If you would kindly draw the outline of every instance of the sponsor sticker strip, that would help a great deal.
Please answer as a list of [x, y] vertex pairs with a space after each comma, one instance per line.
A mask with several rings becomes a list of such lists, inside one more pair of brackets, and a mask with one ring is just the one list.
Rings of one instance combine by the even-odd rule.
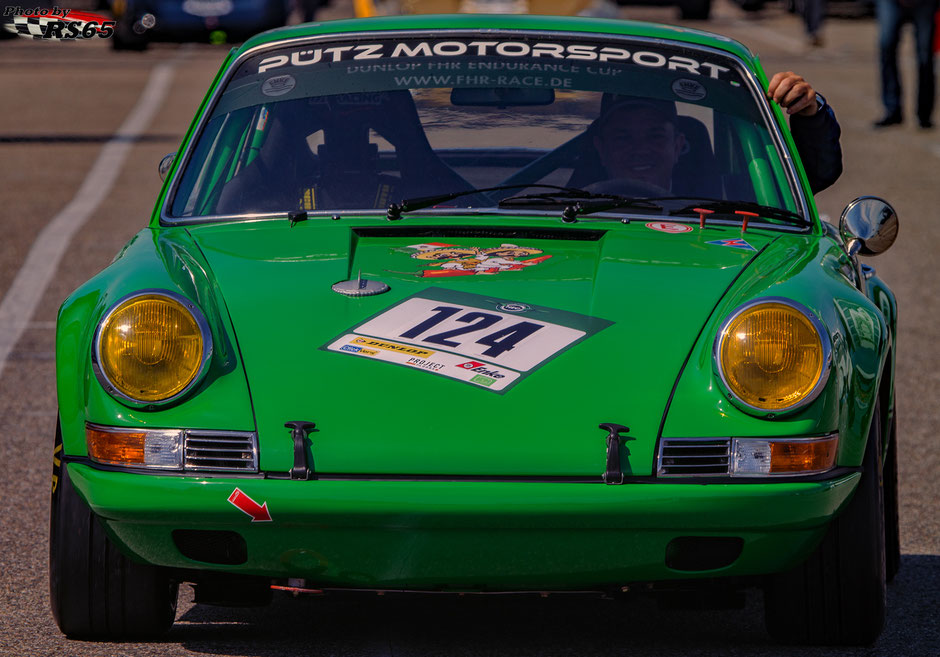
[[341, 352], [397, 364], [459, 380], [496, 391], [501, 391], [521, 377], [520, 373], [486, 362], [467, 358], [463, 356], [446, 352], [423, 349], [411, 345], [351, 333], [345, 335], [326, 346], [329, 351]]

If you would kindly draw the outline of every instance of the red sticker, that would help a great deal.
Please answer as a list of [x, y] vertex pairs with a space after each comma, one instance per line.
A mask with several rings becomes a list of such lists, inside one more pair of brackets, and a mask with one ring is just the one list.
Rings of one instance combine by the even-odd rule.
[[259, 505], [259, 504], [238, 488], [235, 488], [231, 495], [228, 497], [228, 501], [237, 508], [251, 517], [252, 522], [271, 522], [272, 519], [268, 511], [266, 502]]
[[668, 222], [650, 222], [645, 224], [647, 228], [662, 232], [675, 234], [678, 233], [690, 232], [693, 230], [691, 226], [683, 224]]

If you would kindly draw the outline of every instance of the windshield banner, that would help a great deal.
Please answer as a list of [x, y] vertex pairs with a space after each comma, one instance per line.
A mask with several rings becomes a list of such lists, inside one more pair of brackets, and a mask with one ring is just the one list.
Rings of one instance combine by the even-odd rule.
[[515, 37], [510, 40], [449, 37], [445, 39], [388, 40], [371, 43], [332, 41], [266, 52], [245, 61], [231, 81], [213, 114], [217, 116], [250, 105], [330, 95], [428, 88], [530, 88], [640, 95], [704, 105], [754, 120], [756, 105], [734, 60], [707, 50], [683, 46], [631, 41], [554, 41], [538, 38]]
[[662, 68], [670, 71], [716, 79], [730, 80], [736, 78], [731, 68], [706, 57], [705, 52], [695, 52], [693, 57], [688, 49], [668, 48], [644, 44], [635, 50], [617, 46], [588, 43], [564, 43], [541, 41], [531, 43], [525, 40], [449, 40], [425, 40], [402, 41], [352, 45], [334, 45], [301, 48], [257, 58], [255, 73], [262, 74], [273, 70], [352, 61], [365, 62], [380, 60], [413, 60], [417, 58], [449, 59], [466, 57], [508, 59], [529, 58], [547, 63], [555, 61], [611, 63], [627, 64], [648, 68]]

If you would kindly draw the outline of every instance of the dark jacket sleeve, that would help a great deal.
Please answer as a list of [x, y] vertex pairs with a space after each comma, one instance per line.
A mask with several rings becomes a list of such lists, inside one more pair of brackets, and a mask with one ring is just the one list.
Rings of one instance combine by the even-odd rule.
[[795, 115], [790, 118], [791, 132], [809, 181], [812, 192], [815, 194], [829, 187], [838, 179], [842, 172], [842, 152], [840, 142], [841, 130], [832, 108], [826, 103], [817, 113], [810, 117]]

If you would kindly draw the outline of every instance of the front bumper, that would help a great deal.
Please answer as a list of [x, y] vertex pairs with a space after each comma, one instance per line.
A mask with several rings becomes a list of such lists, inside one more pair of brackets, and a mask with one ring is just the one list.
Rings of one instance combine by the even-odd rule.
[[[829, 481], [794, 483], [781, 482], [734, 484], [644, 483], [610, 486], [602, 484], [451, 481], [308, 481], [160, 476], [98, 470], [86, 464], [70, 463], [67, 469], [74, 485], [123, 550], [140, 560], [167, 567], [223, 571], [280, 578], [295, 577], [321, 587], [439, 590], [552, 590], [604, 588], [636, 582], [770, 573], [785, 570], [805, 558], [822, 538], [829, 521], [849, 499], [861, 475], [853, 473]], [[727, 567], [691, 572], [667, 567], [665, 557], [668, 543], [681, 536], [740, 538], [744, 544], [739, 557]], [[247, 559], [241, 565], [222, 565], [189, 559], [180, 552], [171, 534], [180, 528], [237, 532], [247, 545]], [[271, 522], [256, 522], [228, 501], [236, 488], [269, 510]]]

